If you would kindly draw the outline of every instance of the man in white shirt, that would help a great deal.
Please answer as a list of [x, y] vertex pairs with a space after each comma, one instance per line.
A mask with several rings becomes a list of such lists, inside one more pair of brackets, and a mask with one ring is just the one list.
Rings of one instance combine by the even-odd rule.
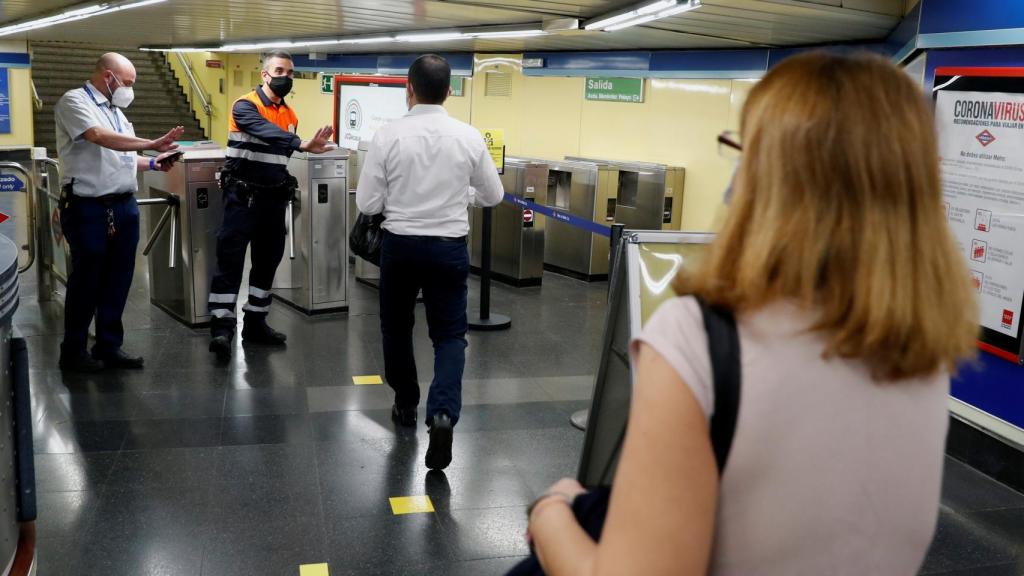
[[417, 293], [422, 289], [429, 331], [435, 352], [434, 373], [427, 400], [426, 420], [431, 435], [425, 463], [429, 469], [444, 469], [451, 461], [452, 430], [460, 415], [467, 326], [467, 285], [469, 262], [466, 238], [469, 230], [468, 205], [494, 206], [503, 199], [502, 184], [479, 131], [449, 116], [442, 105], [450, 93], [450, 65], [439, 55], [425, 55], [416, 60], [409, 69], [407, 92], [408, 114], [376, 131], [361, 173], [356, 198], [362, 214], [384, 214], [380, 286], [380, 310], [386, 380], [396, 393], [392, 416], [399, 425], [415, 426], [420, 393], [414, 357], [412, 333]]
[[[139, 234], [139, 214], [134, 195], [137, 191], [136, 170], [170, 170], [174, 160], [172, 155], [184, 130], [180, 125], [156, 140], [137, 138], [132, 125], [121, 111], [132, 103], [136, 71], [130, 61], [120, 54], [108, 53], [101, 57], [90, 80], [63, 95], [55, 107], [57, 146], [63, 173], [60, 213], [62, 229], [71, 249], [72, 265], [65, 301], [65, 335], [61, 347], [60, 366], [63, 371], [95, 372], [103, 368], [142, 368], [144, 359], [127, 355], [122, 349], [124, 333], [121, 319], [132, 282]], [[87, 352], [88, 327], [96, 316], [96, 340], [91, 357]], [[166, 153], [156, 158], [144, 158], [137, 153], [144, 150], [153, 150]]]

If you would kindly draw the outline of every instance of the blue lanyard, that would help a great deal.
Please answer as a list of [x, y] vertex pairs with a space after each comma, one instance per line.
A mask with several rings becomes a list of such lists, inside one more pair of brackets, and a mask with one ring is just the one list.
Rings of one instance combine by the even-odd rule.
[[[113, 122], [111, 122], [111, 127], [115, 129], [119, 134], [123, 133], [122, 128], [117, 110], [112, 110], [107, 106], [107, 113], [113, 115]], [[105, 107], [97, 101], [88, 86], [88, 83], [83, 84], [83, 88], [97, 106], [102, 109]]]

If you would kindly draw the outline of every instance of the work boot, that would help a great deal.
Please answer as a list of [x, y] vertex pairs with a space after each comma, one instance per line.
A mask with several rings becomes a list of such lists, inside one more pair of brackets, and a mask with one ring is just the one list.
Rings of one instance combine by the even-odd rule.
[[277, 346], [281, 346], [285, 345], [287, 339], [286, 335], [275, 330], [266, 323], [265, 319], [262, 318], [258, 320], [247, 319], [244, 324], [242, 332], [243, 342], [249, 344], [257, 344]]
[[442, 470], [450, 464], [452, 459], [453, 423], [447, 414], [441, 413], [434, 416], [429, 431], [429, 444], [425, 459], [426, 466], [431, 470]]
[[225, 361], [230, 359], [232, 351], [232, 338], [228, 335], [217, 335], [211, 339], [209, 347], [210, 352], [214, 352], [219, 360]]

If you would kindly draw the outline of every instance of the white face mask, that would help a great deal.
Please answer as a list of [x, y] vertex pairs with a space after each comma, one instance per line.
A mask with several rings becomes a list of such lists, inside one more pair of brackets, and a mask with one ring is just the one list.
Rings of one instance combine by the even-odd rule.
[[[111, 91], [112, 95], [110, 100], [112, 105], [123, 109], [130, 106], [134, 99], [134, 92], [132, 87], [126, 87], [120, 84], [122, 83], [114, 76], [113, 77], [114, 81], [119, 85], [116, 89]], [[110, 90], [110, 86], [108, 82], [108, 90]]]

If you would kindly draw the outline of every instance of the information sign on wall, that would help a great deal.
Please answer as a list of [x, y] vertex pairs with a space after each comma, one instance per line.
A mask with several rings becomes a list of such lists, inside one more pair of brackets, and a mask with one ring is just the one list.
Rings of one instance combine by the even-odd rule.
[[320, 86], [322, 94], [333, 94], [334, 90], [334, 76], [329, 74], [322, 74], [320, 78]]
[[375, 132], [389, 122], [405, 115], [408, 111], [404, 77], [367, 77], [343, 76], [332, 80], [337, 83], [336, 106], [336, 132], [339, 138], [339, 145], [345, 148], [356, 150], [361, 142], [372, 142]]
[[497, 169], [499, 174], [504, 174], [505, 147], [503, 133], [503, 129], [482, 129], [481, 132], [484, 138], [485, 143]]
[[644, 78], [598, 77], [591, 77], [585, 79], [585, 98], [589, 100], [615, 102], [638, 103], [644, 102]]
[[12, 129], [11, 126], [11, 111], [10, 100], [9, 77], [9, 72], [7, 68], [0, 68], [0, 134], [10, 134]]
[[1015, 78], [1005, 69], [1001, 72], [983, 69], [939, 69], [936, 73], [936, 121], [939, 134], [945, 214], [969, 268], [980, 303], [983, 340], [1019, 360], [1022, 304], [1024, 300], [1024, 70], [1018, 70]]
[[457, 77], [453, 76], [450, 81], [450, 95], [454, 97], [464, 97], [464, 91], [465, 77]]

